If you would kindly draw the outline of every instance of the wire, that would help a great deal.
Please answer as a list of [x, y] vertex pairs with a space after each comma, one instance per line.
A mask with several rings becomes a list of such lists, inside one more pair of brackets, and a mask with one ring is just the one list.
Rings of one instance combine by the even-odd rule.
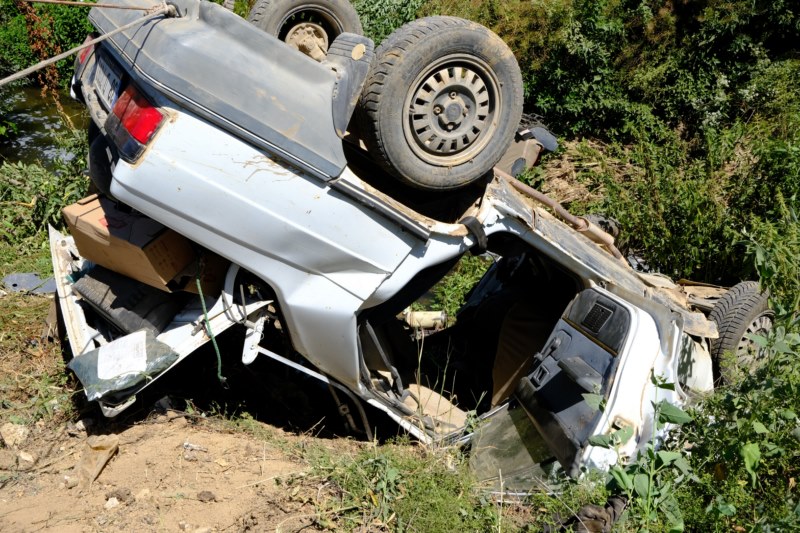
[[138, 10], [147, 11], [153, 8], [151, 6], [146, 7], [132, 6], [124, 6], [113, 4], [108, 4], [88, 2], [61, 0], [21, 0], [30, 3], [52, 4], [82, 7], [91, 7], [130, 10]]
[[209, 317], [200, 281], [200, 277], [199, 274], [196, 278], [196, 284], [199, 295], [204, 317], [205, 328], [214, 348], [217, 360], [217, 377], [221, 385], [225, 388], [227, 388], [227, 379], [222, 374], [222, 370], [221, 353], [214, 334], [211, 328]]

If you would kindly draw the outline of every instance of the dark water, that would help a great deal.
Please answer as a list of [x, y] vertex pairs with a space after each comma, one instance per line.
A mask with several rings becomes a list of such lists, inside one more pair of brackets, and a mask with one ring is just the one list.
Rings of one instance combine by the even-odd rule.
[[12, 134], [9, 139], [0, 139], [0, 161], [32, 163], [40, 163], [50, 169], [58, 157], [69, 159], [70, 155], [58, 146], [57, 135], [69, 127], [69, 121], [76, 128], [85, 129], [88, 124], [88, 118], [83, 105], [71, 99], [68, 93], [61, 94], [60, 99], [66, 118], [59, 115], [57, 107], [50, 96], [46, 100], [41, 97], [41, 89], [37, 87], [22, 87], [0, 91], [0, 100], [6, 105], [0, 105], [0, 109], [8, 108], [7, 118], [18, 126], [18, 134]]

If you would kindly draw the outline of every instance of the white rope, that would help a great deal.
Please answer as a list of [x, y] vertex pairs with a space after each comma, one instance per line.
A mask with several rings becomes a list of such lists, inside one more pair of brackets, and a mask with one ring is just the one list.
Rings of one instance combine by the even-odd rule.
[[149, 11], [153, 6], [143, 7], [145, 6], [127, 6], [112, 4], [64, 0], [22, 0], [28, 3], [52, 4], [59, 5], [64, 5], [80, 7], [91, 7], [127, 10], [134, 10]]
[[143, 17], [90, 41], [47, 60], [42, 61], [32, 66], [5, 78], [0, 81], [0, 87], [29, 75], [70, 56], [86, 48], [90, 47], [134, 26], [139, 25], [162, 15], [175, 16], [176, 12], [174, 6], [169, 6], [162, 4], [153, 11], [147, 14]]

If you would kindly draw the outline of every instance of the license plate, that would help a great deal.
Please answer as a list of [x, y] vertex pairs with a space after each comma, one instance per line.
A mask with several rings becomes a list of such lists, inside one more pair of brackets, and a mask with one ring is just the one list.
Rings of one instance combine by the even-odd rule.
[[121, 75], [118, 69], [101, 57], [99, 56], [94, 80], [95, 90], [103, 103], [110, 112], [119, 95], [121, 84]]

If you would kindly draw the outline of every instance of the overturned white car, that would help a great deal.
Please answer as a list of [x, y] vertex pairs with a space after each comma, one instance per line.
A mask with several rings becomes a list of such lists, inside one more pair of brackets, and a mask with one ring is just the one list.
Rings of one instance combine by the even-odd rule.
[[[720, 356], [731, 349], [746, 359], [752, 352], [749, 335], [770, 328], [771, 316], [755, 284], [744, 283], [729, 291], [635, 272], [617, 251], [612, 238], [582, 217], [575, 217], [499, 168], [472, 175], [398, 170], [403, 185], [386, 173], [393, 156], [364, 149], [364, 145], [344, 134], [371, 65], [398, 41], [395, 37], [373, 60], [370, 40], [344, 32], [331, 43], [325, 61], [316, 62], [209, 1], [177, 0], [161, 15], [115, 35], [80, 56], [72, 88], [92, 116], [90, 172], [105, 197], [90, 199], [66, 213], [74, 238], [52, 232], [52, 249], [59, 299], [73, 353], [71, 367], [108, 417], [117, 415], [134, 402], [138, 393], [227, 327], [241, 329], [243, 362], [267, 356], [326, 382], [358, 408], [351, 425], [369, 435], [370, 423], [362, 402], [385, 412], [410, 433], [425, 442], [493, 442], [485, 471], [510, 458], [517, 464], [559, 464], [570, 474], [616, 461], [616, 453], [589, 445], [589, 437], [629, 426], [635, 435], [619, 451], [631, 456], [653, 436], [653, 402], [664, 400], [680, 405], [713, 388]], [[499, 111], [508, 99], [489, 59], [462, 46], [422, 66], [404, 90], [420, 113], [400, 114], [396, 132], [419, 159], [410, 166], [447, 169], [446, 157], [457, 157], [459, 165], [498, 164], [520, 121]], [[422, 336], [412, 315], [404, 312], [467, 254], [488, 254], [494, 262], [473, 289], [453, 326]], [[134, 12], [94, 9], [89, 18], [106, 35], [140, 16]], [[471, 134], [431, 148], [423, 128], [456, 131], [469, 122]], [[472, 23], [425, 18], [421, 24], [459, 37]], [[492, 139], [485, 138], [469, 101], [482, 102], [485, 93], [494, 112], [483, 123]], [[518, 145], [538, 153], [533, 135], [521, 134]], [[278, 332], [286, 343], [266, 343], [265, 328]], [[673, 391], [655, 387], [652, 375], [675, 384]], [[392, 120], [392, 112], [369, 111], [381, 121]], [[461, 187], [445, 194], [418, 190], [450, 188]], [[586, 399], [601, 396], [604, 410]], [[518, 471], [520, 485], [533, 470]], [[508, 137], [497, 150], [493, 136]], [[498, 153], [483, 159], [487, 146]]]

